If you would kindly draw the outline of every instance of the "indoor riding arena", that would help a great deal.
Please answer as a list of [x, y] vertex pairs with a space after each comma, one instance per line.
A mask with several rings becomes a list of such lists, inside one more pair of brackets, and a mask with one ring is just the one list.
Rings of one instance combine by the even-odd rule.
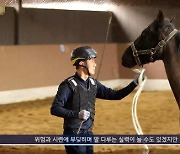
[[[172, 0], [77, 0], [0, 0], [0, 109], [0, 153], [11, 154], [66, 154], [64, 145], [60, 144], [17, 144], [5, 144], [7, 141], [6, 136], [33, 135], [63, 135], [63, 118], [51, 115], [50, 109], [59, 85], [62, 81], [75, 73], [76, 69], [72, 65], [70, 58], [72, 50], [80, 46], [89, 46], [97, 51], [96, 64], [96, 74], [92, 76], [106, 86], [115, 90], [121, 89], [125, 87], [136, 78], [137, 73], [132, 70], [139, 67], [127, 68], [122, 65], [122, 56], [133, 41], [136, 47], [138, 37], [143, 35], [142, 31], [146, 28], [157, 18], [160, 9], [163, 13], [164, 17], [168, 18], [178, 31], [180, 28], [180, 1]], [[164, 63], [164, 59], [160, 59], [144, 65], [143, 66], [145, 76], [144, 84], [138, 86], [131, 94], [120, 100], [110, 100], [96, 99], [95, 108], [95, 116], [93, 130], [94, 135], [156, 135], [174, 135], [179, 142], [172, 144], [101, 144], [94, 145], [94, 154], [180, 154], [180, 102], [179, 94], [174, 90], [178, 89], [179, 83], [178, 73], [180, 68], [178, 64], [171, 75], [167, 70]], [[136, 129], [134, 123], [133, 104], [136, 99], [135, 117], [139, 124], [140, 134]], [[178, 52], [180, 49], [180, 38], [173, 47], [179, 46]], [[177, 57], [173, 59], [174, 63], [180, 59], [177, 53]], [[178, 82], [175, 84], [171, 84], [170, 78]], [[134, 99], [138, 92], [140, 97]], [[170, 39], [171, 43], [175, 38]], [[170, 61], [167, 65], [171, 65]], [[164, 55], [169, 53], [165, 52]]]

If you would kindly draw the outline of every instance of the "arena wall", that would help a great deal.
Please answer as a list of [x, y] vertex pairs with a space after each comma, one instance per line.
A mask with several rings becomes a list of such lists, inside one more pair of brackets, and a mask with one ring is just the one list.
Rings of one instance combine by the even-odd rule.
[[[81, 45], [86, 45], [84, 44], [58, 44], [56, 45], [30, 45], [8, 46], [0, 46], [0, 75], [1, 73], [0, 82], [0, 90], [1, 104], [6, 103], [24, 101], [22, 100], [42, 99], [46, 97], [50, 97], [55, 95], [59, 84], [61, 82], [66, 78], [74, 74], [75, 70], [70, 61], [70, 56], [73, 49]], [[100, 73], [99, 74], [98, 79], [99, 80], [106, 85], [112, 88], [120, 88], [126, 86], [130, 82], [131, 82], [135, 75], [130, 69], [123, 68], [121, 64], [121, 57], [123, 52], [129, 44], [121, 44], [113, 43], [111, 44], [106, 44], [104, 51], [103, 52], [104, 44], [85, 44], [93, 47], [98, 53], [97, 60], [97, 67], [96, 74]], [[167, 80], [165, 71], [162, 63], [163, 62], [160, 61], [144, 66], [146, 69], [146, 74], [149, 80], [144, 90], [166, 90], [170, 88]], [[93, 77], [97, 79], [97, 75]], [[101, 69], [99, 67], [101, 62]]]

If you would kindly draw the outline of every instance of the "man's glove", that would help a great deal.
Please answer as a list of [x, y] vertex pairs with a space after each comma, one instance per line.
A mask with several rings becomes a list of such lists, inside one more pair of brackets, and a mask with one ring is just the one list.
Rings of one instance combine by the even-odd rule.
[[145, 70], [140, 71], [142, 72], [137, 72], [139, 73], [135, 76], [134, 83], [137, 85], [141, 85], [143, 82], [145, 78], [144, 72]]
[[79, 113], [79, 119], [80, 119], [84, 121], [86, 121], [90, 116], [90, 112], [86, 110], [81, 110]]

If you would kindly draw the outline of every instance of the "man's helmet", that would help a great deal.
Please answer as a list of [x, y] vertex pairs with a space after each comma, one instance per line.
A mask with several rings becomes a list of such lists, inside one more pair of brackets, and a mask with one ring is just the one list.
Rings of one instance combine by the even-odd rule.
[[71, 61], [73, 64], [73, 66], [77, 66], [81, 60], [85, 60], [84, 61], [88, 60], [92, 58], [96, 58], [97, 53], [96, 52], [94, 49], [88, 46], [81, 46], [83, 47], [79, 47], [75, 49], [74, 49], [71, 55]]

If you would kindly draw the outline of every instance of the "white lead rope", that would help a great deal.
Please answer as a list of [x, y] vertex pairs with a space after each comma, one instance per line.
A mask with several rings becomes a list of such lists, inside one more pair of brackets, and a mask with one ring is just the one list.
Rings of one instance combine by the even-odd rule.
[[[132, 119], [134, 127], [138, 135], [143, 135], [143, 132], [139, 123], [137, 116], [137, 107], [138, 99], [144, 87], [146, 80], [147, 82], [147, 78], [145, 75], [144, 78], [143, 82], [138, 82], [140, 83], [137, 91], [133, 98], [132, 107]], [[139, 79], [140, 78], [142, 78], [144, 73], [145, 69], [137, 69], [133, 70], [134, 72], [139, 73], [140, 73]], [[144, 143], [145, 151], [143, 151], [143, 154], [147, 154], [149, 153], [149, 149], [147, 145], [145, 144]]]

